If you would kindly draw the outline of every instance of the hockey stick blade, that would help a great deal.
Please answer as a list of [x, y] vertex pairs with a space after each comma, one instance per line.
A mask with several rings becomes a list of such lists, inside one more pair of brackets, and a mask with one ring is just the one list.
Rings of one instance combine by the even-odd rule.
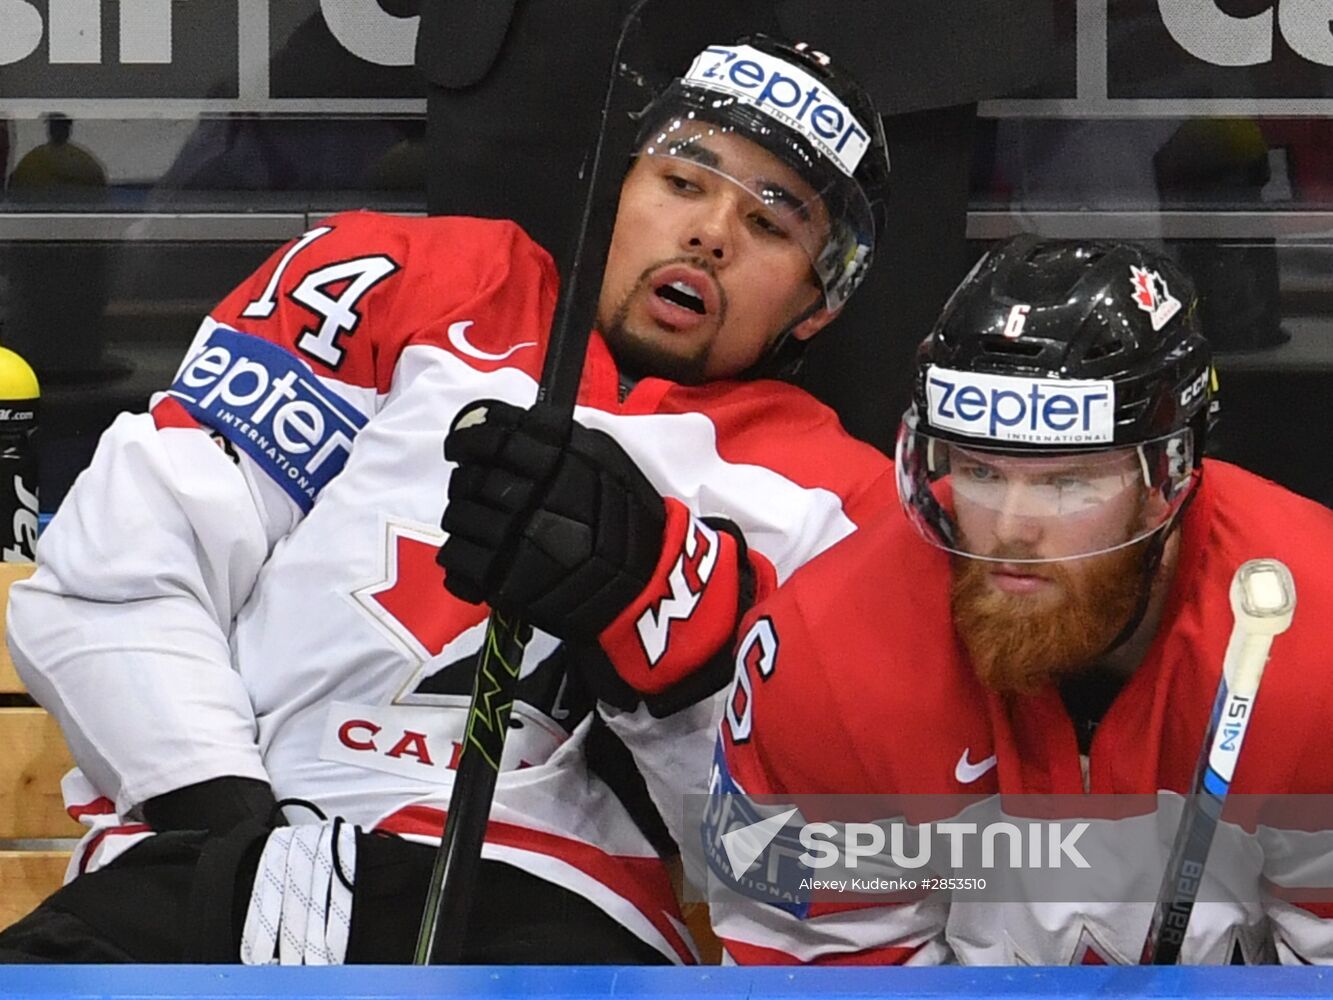
[[1290, 627], [1296, 602], [1294, 581], [1288, 568], [1277, 559], [1255, 559], [1240, 565], [1229, 588], [1234, 621], [1210, 720], [1142, 950], [1139, 964], [1175, 964], [1178, 960], [1214, 836], [1238, 761], [1273, 639]]
[[[441, 842], [433, 862], [413, 964], [454, 964], [460, 961], [488, 822], [524, 651], [532, 631], [529, 625], [491, 612], [479, 657], [466, 729]], [[598, 133], [584, 187], [584, 201], [570, 271], [560, 290], [538, 390], [538, 400], [572, 415], [599, 294], [617, 209], [623, 166], [629, 159], [634, 132], [628, 98], [638, 90], [627, 80], [623, 60], [626, 40], [638, 26], [641, 9], [652, 0], [639, 0], [623, 21], [612, 59]]]

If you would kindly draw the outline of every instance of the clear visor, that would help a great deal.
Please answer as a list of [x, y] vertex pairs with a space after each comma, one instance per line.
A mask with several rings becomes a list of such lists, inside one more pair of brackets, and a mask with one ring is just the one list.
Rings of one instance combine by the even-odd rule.
[[[763, 238], [790, 241], [808, 258], [823, 290], [826, 305], [835, 310], [846, 297], [849, 278], [867, 263], [873, 244], [873, 214], [864, 194], [851, 178], [834, 179], [817, 188], [798, 169], [754, 141], [752, 129], [692, 120], [687, 116], [671, 119], [642, 146], [638, 155], [649, 159], [649, 166], [680, 189], [701, 198], [718, 199], [740, 196], [733, 210]], [[774, 129], [773, 142], [782, 142], [779, 131]], [[800, 163], [793, 144], [793, 158]]]
[[1191, 431], [1187, 429], [1139, 445], [1090, 450], [1046, 450], [1026, 453], [941, 439], [916, 429], [913, 417], [905, 420], [897, 441], [897, 476], [900, 499], [909, 518], [928, 542], [954, 553], [978, 559], [1008, 563], [1053, 562], [1098, 555], [1136, 543], [1168, 525], [1179, 510], [1196, 478]]

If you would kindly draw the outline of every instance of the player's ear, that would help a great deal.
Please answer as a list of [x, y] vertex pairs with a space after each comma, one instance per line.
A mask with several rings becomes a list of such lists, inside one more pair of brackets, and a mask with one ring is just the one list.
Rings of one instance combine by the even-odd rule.
[[831, 310], [827, 308], [821, 308], [796, 325], [791, 332], [790, 336], [799, 341], [805, 341], [812, 337], [836, 317], [838, 310]]

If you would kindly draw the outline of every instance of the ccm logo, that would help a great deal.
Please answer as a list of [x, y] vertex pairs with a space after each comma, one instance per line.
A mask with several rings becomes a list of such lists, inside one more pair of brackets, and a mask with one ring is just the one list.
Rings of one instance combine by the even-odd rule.
[[688, 619], [693, 613], [716, 564], [719, 547], [717, 533], [701, 521], [691, 518], [691, 523], [686, 532], [683, 549], [668, 575], [669, 594], [644, 611], [636, 622], [636, 629], [650, 667], [656, 665], [666, 652], [672, 622]]
[[1333, 33], [1329, 30], [1333, 15], [1333, 0], [1278, 0], [1247, 16], [1239, 16], [1222, 10], [1217, 0], [1157, 0], [1164, 26], [1178, 45], [1197, 58], [1217, 66], [1252, 66], [1270, 63], [1274, 55], [1274, 22], [1289, 47], [1298, 55], [1311, 62], [1333, 67]]
[[1210, 369], [1205, 369], [1194, 381], [1181, 392], [1179, 403], [1181, 407], [1186, 407], [1203, 393], [1208, 383]]

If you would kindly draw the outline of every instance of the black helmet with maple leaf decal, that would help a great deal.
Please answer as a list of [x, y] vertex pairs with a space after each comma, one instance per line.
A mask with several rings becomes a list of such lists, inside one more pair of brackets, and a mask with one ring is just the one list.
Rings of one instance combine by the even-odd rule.
[[[960, 554], [976, 556], [958, 530], [951, 510], [958, 499], [1001, 502], [997, 483], [1004, 456], [1055, 457], [1081, 470], [1067, 487], [1029, 491], [1025, 511], [1032, 517], [1061, 517], [1108, 502], [1134, 483], [1165, 502], [1152, 507], [1160, 514], [1107, 547], [1126, 545], [1172, 525], [1200, 480], [1206, 433], [1217, 404], [1210, 345], [1199, 329], [1193, 282], [1167, 257], [1134, 243], [1092, 240], [1045, 240], [1024, 234], [988, 252], [954, 292], [918, 354], [913, 403], [901, 424], [897, 450], [899, 491], [909, 515], [927, 539]], [[1098, 541], [1090, 550], [1065, 552], [1063, 559], [1105, 551]]]
[[[914, 406], [933, 433], [975, 441], [978, 434], [966, 425], [938, 426], [931, 421], [929, 369], [939, 369], [1050, 381], [1103, 381], [1113, 385], [1113, 399], [1095, 413], [1107, 418], [1099, 429], [1088, 427], [1086, 444], [1136, 444], [1194, 426], [1196, 452], [1201, 455], [1208, 415], [1214, 401], [1210, 346], [1200, 330], [1194, 284], [1169, 258], [1138, 244], [1095, 240], [1043, 240], [1024, 234], [989, 252], [953, 294], [918, 356]], [[1042, 448], [1040, 414], [1027, 428], [1033, 434], [1006, 439], [1016, 448]], [[1015, 415], [1000, 413], [1001, 424]]]

